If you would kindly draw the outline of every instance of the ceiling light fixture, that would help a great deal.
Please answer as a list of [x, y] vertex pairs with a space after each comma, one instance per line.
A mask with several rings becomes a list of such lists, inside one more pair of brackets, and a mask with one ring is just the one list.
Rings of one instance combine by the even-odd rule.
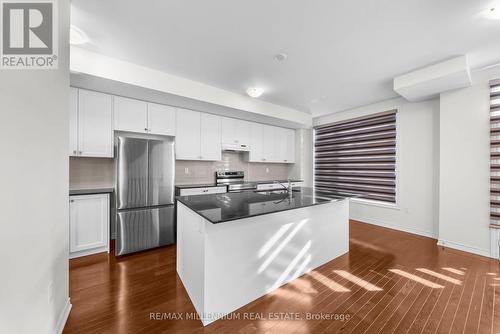
[[246, 92], [249, 96], [253, 98], [257, 98], [262, 95], [263, 91], [263, 89], [258, 87], [249, 87], [246, 91]]
[[281, 62], [285, 61], [287, 58], [288, 57], [287, 54], [283, 53], [280, 53], [276, 55], [275, 54], [274, 58], [276, 61]]
[[89, 38], [88, 37], [82, 30], [77, 27], [71, 24], [70, 29], [70, 44], [73, 45], [80, 45], [85, 44], [89, 42]]

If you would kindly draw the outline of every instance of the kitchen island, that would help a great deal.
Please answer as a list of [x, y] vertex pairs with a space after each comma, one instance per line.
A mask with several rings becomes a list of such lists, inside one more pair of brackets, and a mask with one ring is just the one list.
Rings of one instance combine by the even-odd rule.
[[310, 188], [300, 188], [293, 191], [247, 192], [177, 197], [177, 272], [187, 291], [202, 322], [206, 325], [241, 307], [309, 271], [349, 251], [348, 233], [349, 203], [347, 195], [327, 195], [316, 193]]

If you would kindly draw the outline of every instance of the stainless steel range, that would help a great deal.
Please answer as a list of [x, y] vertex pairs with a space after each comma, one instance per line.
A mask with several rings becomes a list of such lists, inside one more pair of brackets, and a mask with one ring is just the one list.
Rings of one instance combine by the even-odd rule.
[[244, 181], [244, 171], [216, 171], [216, 179], [217, 185], [227, 185], [228, 189], [228, 192], [254, 191], [257, 190], [257, 183]]

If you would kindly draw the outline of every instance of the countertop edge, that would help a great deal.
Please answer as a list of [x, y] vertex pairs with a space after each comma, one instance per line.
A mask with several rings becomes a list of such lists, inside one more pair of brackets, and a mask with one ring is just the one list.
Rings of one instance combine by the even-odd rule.
[[109, 188], [95, 188], [75, 189], [69, 189], [69, 195], [83, 195], [100, 194], [113, 193], [115, 188], [111, 188], [107, 187]]
[[181, 198], [183, 196], [177, 196], [175, 199], [192, 211], [200, 216], [204, 219], [213, 224], [217, 224], [250, 218], [259, 216], [266, 215], [274, 214], [286, 211], [294, 210], [299, 209], [315, 206], [321, 205], [328, 204], [345, 200], [349, 200], [349, 197], [336, 199], [330, 199], [326, 201], [318, 203], [315, 203], [298, 207], [289, 208], [283, 209], [277, 211], [261, 213], [243, 216], [229, 219], [214, 221], [207, 217], [201, 213], [189, 207], [189, 205], [184, 202]]

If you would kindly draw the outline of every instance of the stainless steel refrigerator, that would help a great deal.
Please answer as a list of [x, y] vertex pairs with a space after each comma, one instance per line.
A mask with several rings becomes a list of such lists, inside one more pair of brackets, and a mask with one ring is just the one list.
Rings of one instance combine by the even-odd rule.
[[175, 232], [174, 179], [175, 160], [174, 151], [174, 140], [167, 137], [163, 140], [134, 138], [122, 136], [117, 136], [117, 155], [116, 166], [117, 170], [116, 185], [116, 225], [117, 229], [115, 255], [122, 255], [174, 243], [175, 239]]

